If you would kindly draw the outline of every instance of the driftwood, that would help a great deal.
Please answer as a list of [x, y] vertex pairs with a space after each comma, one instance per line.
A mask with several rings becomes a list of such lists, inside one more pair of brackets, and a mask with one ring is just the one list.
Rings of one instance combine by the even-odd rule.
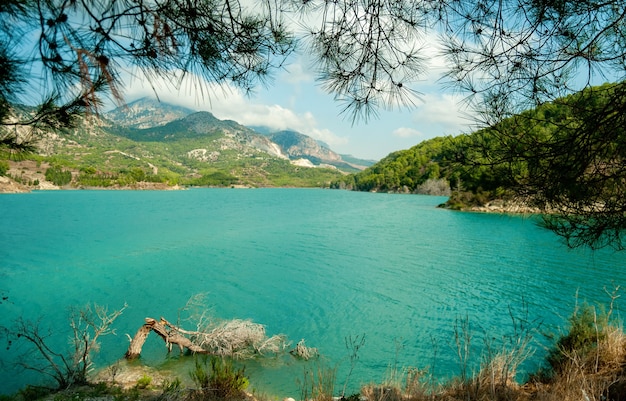
[[244, 359], [269, 353], [277, 354], [283, 351], [287, 345], [285, 336], [275, 335], [269, 338], [266, 335], [264, 326], [247, 320], [236, 319], [205, 326], [198, 325], [198, 331], [188, 331], [172, 324], [163, 318], [158, 321], [152, 318], [145, 318], [145, 324], [141, 326], [133, 338], [125, 355], [126, 359], [133, 359], [139, 357], [143, 346], [150, 332], [154, 332], [164, 340], [169, 352], [175, 344], [182, 351], [186, 349], [193, 353], [197, 353], [227, 356]]
[[190, 332], [173, 325], [163, 318], [158, 321], [152, 318], [145, 318], [146, 323], [141, 326], [131, 341], [128, 349], [125, 355], [126, 359], [133, 359], [139, 357], [143, 346], [150, 332], [153, 331], [164, 340], [170, 352], [173, 344], [177, 344], [182, 353], [185, 348], [194, 353], [208, 353], [208, 351], [192, 342], [189, 338], [185, 337], [184, 334], [189, 335], [199, 334], [195, 332]]

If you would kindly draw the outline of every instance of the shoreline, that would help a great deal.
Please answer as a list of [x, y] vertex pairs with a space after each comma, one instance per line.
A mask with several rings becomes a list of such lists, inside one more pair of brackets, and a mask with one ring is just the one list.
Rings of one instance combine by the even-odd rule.
[[37, 186], [28, 186], [20, 183], [6, 176], [0, 176], [0, 194], [7, 194], [30, 193], [34, 191], [51, 191], [64, 190], [69, 191], [92, 190], [103, 190], [107, 191], [126, 190], [157, 190], [161, 191], [182, 190], [188, 189], [185, 187], [177, 184], [172, 186], [167, 184], [141, 181], [132, 185], [124, 186], [115, 185], [110, 187], [84, 186], [74, 187], [70, 185], [61, 187], [53, 184], [47, 181], [41, 181]]

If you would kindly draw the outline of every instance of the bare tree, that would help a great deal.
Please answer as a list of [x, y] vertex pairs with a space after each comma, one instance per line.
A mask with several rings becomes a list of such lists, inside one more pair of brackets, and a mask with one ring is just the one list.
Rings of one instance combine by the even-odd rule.
[[70, 342], [72, 349], [68, 351], [51, 348], [49, 339], [54, 333], [49, 329], [42, 329], [43, 318], [35, 322], [19, 319], [10, 327], [0, 327], [2, 333], [6, 336], [9, 347], [26, 346], [26, 351], [16, 362], [19, 367], [40, 373], [52, 380], [56, 383], [57, 388], [66, 388], [72, 385], [87, 383], [89, 374], [92, 368], [92, 355], [99, 350], [99, 337], [116, 333], [111, 327], [115, 320], [122, 314], [126, 307], [111, 312], [105, 307], [93, 304], [72, 311], [70, 321], [71, 333]]

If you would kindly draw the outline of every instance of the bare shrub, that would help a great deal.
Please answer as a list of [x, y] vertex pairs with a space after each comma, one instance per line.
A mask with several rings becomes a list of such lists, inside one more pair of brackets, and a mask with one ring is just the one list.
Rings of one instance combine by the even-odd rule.
[[488, 391], [491, 396], [499, 399], [511, 393], [518, 385], [515, 379], [519, 366], [534, 354], [534, 350], [530, 346], [536, 327], [527, 324], [527, 319], [528, 311], [525, 309], [526, 316], [522, 318], [517, 318], [510, 310], [509, 313], [512, 321], [513, 333], [502, 337], [497, 345], [490, 340], [486, 340], [485, 352], [483, 356], [483, 360], [480, 371], [474, 380], [478, 381], [477, 387]]
[[358, 353], [359, 353], [360, 348], [364, 346], [365, 342], [365, 335], [357, 336], [349, 336], [345, 338], [345, 345], [347, 350], [350, 351], [349, 360], [350, 358], [350, 368], [345, 380], [341, 395], [343, 399], [345, 397], [346, 389], [348, 385], [349, 381], [359, 357]]
[[278, 335], [267, 338], [264, 326], [247, 320], [236, 319], [217, 323], [213, 326], [208, 326], [205, 330], [193, 333], [192, 341], [210, 353], [215, 355], [226, 356], [226, 355], [238, 358], [247, 358], [256, 354], [271, 353], [277, 353], [283, 351], [286, 347], [286, 341], [284, 336]]
[[18, 340], [26, 344], [27, 352], [15, 363], [23, 369], [35, 371], [55, 381], [57, 388], [62, 389], [77, 384], [86, 384], [92, 369], [92, 357], [94, 353], [99, 351], [99, 337], [116, 333], [111, 327], [114, 322], [123, 312], [127, 306], [125, 304], [121, 309], [109, 312], [106, 306], [95, 305], [88, 305], [80, 309], [71, 310], [70, 325], [72, 333], [70, 340], [71, 350], [67, 351], [55, 350], [49, 344], [48, 338], [52, 335], [52, 331], [41, 329], [41, 320], [34, 322], [19, 318], [11, 328], [1, 327], [2, 332], [8, 337], [8, 344], [12, 345]]
[[430, 195], [439, 196], [451, 196], [451, 191], [450, 184], [447, 179], [442, 178], [440, 179], [429, 179], [420, 185], [416, 186], [415, 192], [418, 194]]
[[307, 360], [318, 357], [319, 356], [317, 348], [309, 347], [305, 344], [305, 340], [301, 339], [297, 344], [295, 348], [290, 351], [291, 354], [300, 359]]
[[[283, 335], [275, 335], [267, 337], [264, 325], [247, 320], [235, 319], [222, 321], [211, 318], [210, 309], [207, 305], [206, 294], [196, 294], [190, 298], [185, 307], [181, 309], [181, 313], [186, 313], [185, 322], [195, 323], [196, 330], [192, 332], [180, 331], [190, 335], [192, 342], [206, 350], [209, 354], [232, 357], [242, 359], [249, 358], [259, 354], [278, 353], [284, 352], [288, 346], [287, 338]], [[179, 321], [182, 315], [179, 314]]]

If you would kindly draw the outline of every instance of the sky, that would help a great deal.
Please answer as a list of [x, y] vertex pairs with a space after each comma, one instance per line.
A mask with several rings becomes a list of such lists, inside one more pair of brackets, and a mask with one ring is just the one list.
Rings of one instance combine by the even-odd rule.
[[[433, 34], [426, 33], [419, 41], [424, 52], [422, 56], [430, 65], [425, 66], [426, 73], [420, 81], [412, 83], [411, 88], [421, 94], [415, 106], [411, 109], [379, 110], [378, 116], [372, 118], [367, 121], [353, 122], [349, 115], [341, 115], [342, 104], [334, 100], [333, 95], [323, 91], [312, 72], [311, 63], [305, 50], [291, 55], [284, 68], [275, 72], [272, 80], [267, 87], [258, 86], [252, 95], [246, 95], [236, 88], [224, 86], [197, 85], [197, 78], [188, 80], [178, 89], [168, 82], [159, 81], [148, 83], [135, 71], [122, 71], [120, 88], [126, 104], [146, 96], [157, 97], [164, 102], [187, 107], [199, 111], [209, 111], [220, 119], [230, 119], [247, 126], [265, 126], [278, 130], [290, 129], [310, 136], [326, 143], [334, 151], [341, 154], [349, 154], [362, 159], [378, 160], [397, 150], [407, 149], [427, 139], [439, 136], [454, 135], [470, 131], [472, 121], [462, 107], [462, 97], [444, 89], [444, 85], [438, 83], [444, 64], [437, 48], [438, 38]], [[33, 43], [37, 43], [40, 34], [35, 30], [30, 38], [21, 44], [27, 52]], [[413, 41], [408, 41], [407, 46], [412, 45]], [[114, 107], [112, 103], [105, 111]]]
[[259, 86], [253, 94], [247, 95], [232, 87], [205, 87], [200, 91], [195, 80], [186, 81], [179, 90], [164, 82], [157, 82], [154, 89], [138, 78], [125, 80], [124, 96], [127, 103], [145, 96], [155, 97], [155, 91], [162, 102], [183, 106], [199, 111], [209, 111], [220, 119], [230, 119], [247, 126], [266, 126], [277, 130], [290, 129], [310, 136], [328, 144], [333, 151], [364, 159], [379, 160], [392, 152], [409, 148], [429, 138], [446, 135], [455, 135], [469, 131], [471, 121], [462, 105], [462, 97], [444, 89], [442, 84], [438, 82], [441, 65], [436, 62], [437, 57], [432, 57], [428, 75], [412, 86], [421, 94], [418, 103], [411, 109], [380, 110], [379, 115], [366, 122], [357, 122], [353, 124], [352, 119], [341, 114], [341, 103], [335, 101], [332, 95], [324, 92], [316, 81], [309, 62], [301, 55], [296, 55], [283, 70], [277, 71], [267, 87]]

